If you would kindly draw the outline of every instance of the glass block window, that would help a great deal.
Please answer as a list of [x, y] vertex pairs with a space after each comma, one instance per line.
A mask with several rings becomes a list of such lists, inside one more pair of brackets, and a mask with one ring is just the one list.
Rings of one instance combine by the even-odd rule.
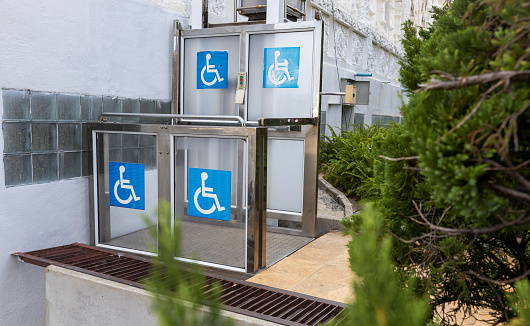
[[[102, 112], [147, 113], [170, 113], [171, 107], [170, 102], [151, 99], [127, 98], [91, 95], [70, 94], [14, 89], [2, 89], [2, 102], [3, 106], [2, 129], [4, 140], [3, 159], [6, 186], [12, 186], [51, 182], [91, 175], [92, 154], [87, 123], [96, 121]], [[156, 143], [147, 144], [137, 136], [129, 135], [125, 137], [114, 137], [110, 146], [116, 149], [114, 155], [133, 161], [146, 164], [146, 168], [156, 169]], [[168, 122], [164, 119], [125, 117], [123, 118], [112, 118], [112, 121], [127, 123], [143, 123]]]
[[394, 116], [372, 115], [372, 124], [375, 125], [377, 124], [378, 125], [382, 127], [386, 126], [387, 125], [391, 122], [394, 121], [392, 122], [400, 123], [400, 117]]
[[355, 113], [354, 116], [354, 126], [356, 127], [360, 127], [363, 123], [364, 125], [364, 114], [359, 113]]

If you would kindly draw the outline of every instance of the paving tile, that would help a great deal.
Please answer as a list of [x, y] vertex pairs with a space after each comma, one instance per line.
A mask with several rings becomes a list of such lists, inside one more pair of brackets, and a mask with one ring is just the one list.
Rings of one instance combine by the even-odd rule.
[[323, 249], [316, 247], [309, 248], [305, 247], [291, 255], [294, 258], [306, 260], [306, 261], [326, 263], [336, 257], [341, 253], [341, 249], [333, 250], [329, 250]]
[[314, 262], [295, 258], [291, 257], [287, 257], [280, 262], [274, 265], [262, 273], [276, 272], [287, 273], [295, 275], [301, 277], [306, 278], [322, 267], [325, 266], [324, 263], [318, 262]]
[[298, 275], [294, 275], [291, 273], [287, 273], [267, 270], [263, 272], [247, 280], [247, 281], [263, 285], [269, 286], [286, 290], [291, 290], [294, 286], [306, 278]]
[[349, 255], [347, 251], [344, 251], [333, 258], [326, 263], [328, 265], [341, 266], [345, 266], [349, 267]]
[[313, 280], [317, 281], [328, 282], [340, 285], [351, 286], [354, 278], [353, 272], [346, 266], [325, 265], [310, 275], [309, 280]]
[[308, 280], [300, 283], [291, 289], [291, 291], [295, 292], [309, 295], [325, 299], [330, 300], [341, 302], [345, 302], [347, 298], [351, 296], [352, 292], [351, 288], [348, 286], [317, 280]]

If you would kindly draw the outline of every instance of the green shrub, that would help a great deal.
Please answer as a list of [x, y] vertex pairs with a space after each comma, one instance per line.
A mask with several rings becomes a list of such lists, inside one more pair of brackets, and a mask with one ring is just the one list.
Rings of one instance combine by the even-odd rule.
[[352, 240], [349, 244], [350, 267], [356, 276], [353, 286], [355, 296], [354, 303], [347, 309], [347, 325], [401, 326], [421, 326], [428, 325], [430, 310], [428, 302], [428, 297], [417, 294], [415, 283], [411, 278], [404, 281], [394, 267], [391, 256], [391, 239], [383, 225], [384, 221], [383, 215], [370, 204], [367, 204], [359, 215], [359, 227], [351, 230]]
[[159, 230], [153, 230], [152, 235], [154, 239], [158, 238], [158, 255], [153, 258], [153, 267], [148, 278], [145, 282], [146, 288], [153, 296], [153, 307], [158, 316], [160, 326], [187, 325], [193, 326], [212, 325], [234, 325], [232, 320], [221, 315], [220, 292], [220, 284], [209, 284], [196, 265], [192, 265], [173, 259], [181, 256], [180, 243], [181, 235], [180, 220], [176, 218], [174, 228], [171, 227], [171, 208], [167, 202], [159, 201], [158, 214]]
[[332, 136], [326, 136], [324, 141], [321, 144], [321, 161], [323, 165], [324, 177], [328, 182], [344, 191], [347, 196], [356, 196], [365, 199], [379, 196], [379, 189], [374, 185], [375, 169], [375, 163], [381, 159], [377, 156], [376, 148], [374, 146], [374, 139], [387, 133], [390, 128], [381, 128], [375, 125], [367, 126], [363, 124], [359, 126], [353, 126], [353, 130], [349, 131], [343, 130], [338, 135], [337, 131], [330, 127], [332, 131]]

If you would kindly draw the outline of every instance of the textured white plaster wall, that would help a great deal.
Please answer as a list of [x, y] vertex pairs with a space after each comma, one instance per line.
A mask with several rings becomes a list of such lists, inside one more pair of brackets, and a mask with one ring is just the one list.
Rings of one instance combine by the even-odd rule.
[[[17, 88], [58, 92], [150, 98], [165, 100], [170, 100], [171, 88], [172, 23], [176, 18], [187, 24], [186, 12], [177, 12], [143, 0], [0, 0], [0, 88]], [[89, 183], [87, 177], [45, 184], [5, 188], [3, 160], [0, 161], [0, 325], [45, 325], [44, 269], [20, 262], [10, 254], [17, 251], [26, 251], [75, 242], [87, 243], [89, 239]], [[0, 134], [0, 151], [4, 150], [4, 136]], [[0, 99], [0, 117], [3, 112], [3, 105]]]

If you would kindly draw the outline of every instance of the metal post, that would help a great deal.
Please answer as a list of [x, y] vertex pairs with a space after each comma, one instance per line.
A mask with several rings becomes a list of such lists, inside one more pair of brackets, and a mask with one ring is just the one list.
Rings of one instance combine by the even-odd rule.
[[178, 114], [180, 105], [180, 69], [180, 39], [181, 25], [179, 21], [175, 19], [174, 24], [174, 44], [173, 55], [172, 78], [172, 89], [171, 114]]
[[267, 0], [266, 15], [266, 23], [268, 24], [272, 24], [283, 23], [286, 15], [285, 14], [285, 0]]
[[266, 267], [266, 175], [265, 168], [267, 133], [267, 128], [258, 127], [255, 134], [248, 138], [248, 179], [247, 208], [248, 212], [247, 229], [247, 256], [246, 269], [247, 273], [256, 273], [258, 269]]
[[[173, 181], [171, 177], [171, 169], [173, 168], [171, 165], [171, 151], [170, 147], [171, 139], [171, 135], [168, 129], [168, 126], [160, 125], [160, 129], [157, 133], [157, 163], [158, 185], [158, 193], [159, 207], [160, 205], [160, 201], [166, 201], [167, 203], [171, 203], [171, 187]], [[160, 229], [162, 225], [173, 225], [170, 223], [163, 223], [167, 221], [160, 221], [161, 218], [167, 218], [167, 216], [162, 216], [159, 210], [158, 220], [159, 218], [158, 229], [160, 235]]]
[[208, 0], [203, 0], [202, 3], [202, 28], [207, 28], [209, 27], [208, 18]]

